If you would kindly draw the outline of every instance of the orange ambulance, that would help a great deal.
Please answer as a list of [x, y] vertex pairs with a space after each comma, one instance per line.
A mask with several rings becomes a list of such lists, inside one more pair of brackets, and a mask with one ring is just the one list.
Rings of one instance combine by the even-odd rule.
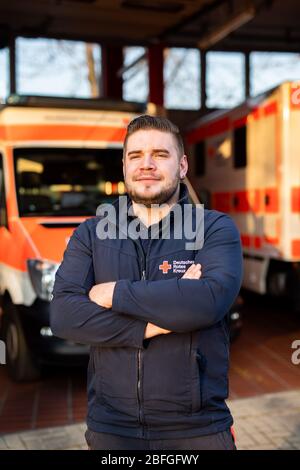
[[12, 378], [19, 381], [37, 378], [42, 362], [64, 361], [71, 364], [87, 357], [88, 347], [54, 337], [49, 326], [49, 303], [55, 274], [70, 236], [75, 228], [88, 217], [95, 216], [98, 204], [108, 202], [124, 192], [122, 169], [122, 143], [128, 122], [143, 111], [144, 106], [133, 103], [110, 103], [99, 100], [80, 100], [16, 96], [0, 107], [0, 293], [1, 306], [0, 313], [1, 336], [6, 346], [7, 369]]

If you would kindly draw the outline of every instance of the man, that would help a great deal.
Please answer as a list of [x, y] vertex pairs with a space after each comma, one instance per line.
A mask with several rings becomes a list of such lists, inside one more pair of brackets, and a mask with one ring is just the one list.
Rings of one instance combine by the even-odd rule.
[[[187, 249], [185, 231], [180, 239], [175, 237], [178, 224], [172, 211], [175, 206], [183, 209], [189, 204], [187, 187], [180, 181], [186, 176], [188, 164], [178, 128], [167, 119], [142, 115], [129, 124], [124, 144], [123, 167], [130, 215], [123, 224], [116, 222], [117, 236], [108, 238], [100, 236], [103, 215], [88, 220], [79, 226], [71, 238], [56, 276], [51, 312], [51, 326], [54, 334], [60, 337], [92, 345], [88, 370], [88, 408], [86, 440], [91, 449], [144, 449], [148, 450], [213, 449], [236, 449], [230, 430], [233, 420], [225, 401], [228, 395], [228, 378], [229, 342], [227, 314], [240, 289], [242, 276], [242, 254], [239, 232], [229, 215], [213, 210], [204, 210], [204, 242], [201, 247]], [[138, 221], [140, 229], [140, 237], [124, 236], [125, 228]], [[166, 221], [170, 231], [170, 238], [163, 238], [162, 224]], [[114, 206], [118, 218], [122, 209], [118, 200]]]

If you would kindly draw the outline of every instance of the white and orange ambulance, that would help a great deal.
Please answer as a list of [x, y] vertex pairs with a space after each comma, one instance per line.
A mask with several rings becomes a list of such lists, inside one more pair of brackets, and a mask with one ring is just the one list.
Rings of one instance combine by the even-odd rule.
[[243, 287], [261, 294], [269, 294], [289, 297], [295, 310], [300, 311], [300, 122], [300, 82], [286, 82], [275, 88], [229, 111], [213, 113], [195, 122], [186, 132], [188, 153], [191, 157], [190, 179], [201, 201], [211, 208], [225, 212], [232, 216], [240, 230], [244, 256], [244, 272]]
[[8, 103], [0, 107], [0, 284], [1, 304], [0, 317], [2, 338], [6, 345], [7, 368], [12, 378], [19, 381], [38, 377], [41, 361], [64, 360], [74, 363], [74, 357], [85, 358], [88, 351], [86, 346], [71, 343], [54, 337], [49, 326], [49, 302], [55, 274], [72, 231], [86, 218], [95, 215], [97, 206], [103, 202], [108, 202], [124, 192], [122, 169], [122, 144], [127, 124], [132, 118], [144, 110], [144, 106], [128, 103], [113, 104], [97, 100], [76, 100], [29, 97], [11, 97]]

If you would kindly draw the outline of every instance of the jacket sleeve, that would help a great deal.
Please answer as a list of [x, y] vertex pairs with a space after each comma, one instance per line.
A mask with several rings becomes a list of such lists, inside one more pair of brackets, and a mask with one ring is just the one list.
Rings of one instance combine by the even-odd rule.
[[53, 293], [53, 298], [50, 304], [50, 325], [53, 332], [56, 336], [85, 344], [98, 345], [105, 347], [134, 347], [143, 348], [144, 333], [147, 322], [127, 316], [99, 306], [88, 298], [89, 291], [95, 282], [89, 229], [87, 223], [83, 223], [75, 231], [69, 241], [62, 263], [57, 271]]
[[163, 328], [179, 333], [191, 331], [208, 327], [220, 321], [228, 312], [238, 294], [242, 280], [242, 251], [239, 231], [231, 218], [224, 214], [211, 224], [207, 232], [202, 249], [198, 250], [195, 259], [195, 263], [202, 263], [202, 275], [199, 280], [181, 279], [175, 278], [156, 281], [134, 281], [124, 280], [118, 281], [115, 287], [112, 306], [113, 310], [125, 313], [135, 318], [151, 322]]

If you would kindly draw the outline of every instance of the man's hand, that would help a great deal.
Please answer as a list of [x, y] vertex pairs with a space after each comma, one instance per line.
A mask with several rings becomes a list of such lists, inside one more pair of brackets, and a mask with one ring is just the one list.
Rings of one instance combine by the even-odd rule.
[[[144, 339], [150, 338], [161, 334], [166, 334], [171, 333], [171, 331], [159, 327], [151, 323], [148, 323], [146, 327], [145, 332]], [[201, 265], [199, 264], [192, 264], [185, 273], [182, 277], [182, 279], [200, 279], [201, 275]]]
[[200, 279], [201, 275], [201, 264], [197, 263], [199, 264], [193, 264], [190, 266], [182, 277], [182, 279]]
[[144, 339], [151, 338], [158, 335], [163, 334], [171, 333], [171, 331], [161, 328], [152, 323], [148, 322], [145, 330]]
[[116, 282], [107, 282], [105, 283], [101, 283], [94, 286], [92, 288], [89, 292], [89, 296], [90, 300], [105, 308], [111, 308], [112, 306], [112, 302], [114, 290]]

